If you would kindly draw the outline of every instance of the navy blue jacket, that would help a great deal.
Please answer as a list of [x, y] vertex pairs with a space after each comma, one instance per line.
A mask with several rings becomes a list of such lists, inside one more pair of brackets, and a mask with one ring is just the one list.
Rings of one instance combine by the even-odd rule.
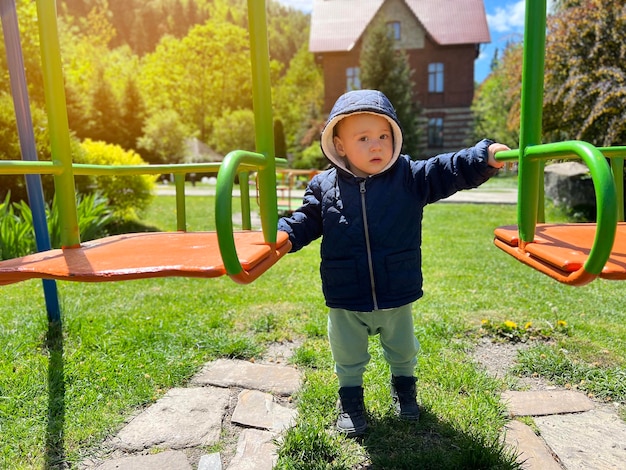
[[487, 164], [489, 140], [483, 140], [474, 147], [454, 153], [442, 154], [427, 160], [415, 161], [402, 154], [391, 167], [381, 173], [364, 178], [357, 177], [346, 169], [336, 167], [319, 174], [311, 180], [305, 192], [303, 204], [291, 217], [279, 219], [278, 229], [289, 233], [292, 251], [296, 251], [322, 236], [320, 269], [324, 296], [327, 306], [355, 311], [367, 311], [398, 307], [416, 300], [422, 296], [421, 248], [423, 206], [449, 196], [460, 190], [477, 187], [498, 171]]

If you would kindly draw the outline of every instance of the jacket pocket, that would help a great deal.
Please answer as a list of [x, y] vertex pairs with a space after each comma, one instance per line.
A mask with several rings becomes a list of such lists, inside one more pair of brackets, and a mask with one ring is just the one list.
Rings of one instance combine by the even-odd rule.
[[357, 265], [355, 259], [341, 259], [337, 260], [324, 260], [321, 270], [322, 283], [324, 294], [327, 299], [337, 301], [353, 299], [359, 295], [359, 279]]
[[392, 295], [406, 295], [410, 292], [421, 288], [421, 272], [419, 254], [414, 251], [408, 251], [386, 256], [385, 263], [387, 286], [387, 292]]

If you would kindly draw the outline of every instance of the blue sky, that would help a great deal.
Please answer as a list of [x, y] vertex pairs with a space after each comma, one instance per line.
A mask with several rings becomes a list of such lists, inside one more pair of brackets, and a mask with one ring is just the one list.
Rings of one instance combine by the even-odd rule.
[[[482, 82], [489, 73], [490, 64], [495, 52], [496, 48], [502, 51], [507, 42], [513, 40], [519, 41], [522, 37], [523, 33], [525, 4], [525, 0], [484, 0], [490, 32], [491, 39], [491, 43], [482, 45], [480, 55], [475, 64], [475, 81]], [[277, 0], [283, 4], [307, 12], [311, 12], [313, 0]]]

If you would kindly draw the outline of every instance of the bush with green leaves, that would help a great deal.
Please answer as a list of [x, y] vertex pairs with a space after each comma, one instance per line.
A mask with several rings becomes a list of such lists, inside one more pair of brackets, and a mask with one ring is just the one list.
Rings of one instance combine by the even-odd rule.
[[[12, 100], [10, 94], [0, 94], [0, 160], [21, 160], [22, 156], [17, 128], [17, 124]], [[47, 118], [44, 110], [32, 105], [30, 112], [33, 124], [34, 143], [38, 160], [50, 161], [50, 150]], [[21, 176], [11, 175], [0, 175], [0, 199], [4, 199], [10, 192], [12, 201], [18, 201], [27, 199], [27, 194], [25, 178]], [[42, 183], [45, 194], [53, 194], [53, 178], [45, 175], [42, 179]]]
[[[76, 184], [78, 192], [86, 194], [93, 192], [97, 192], [107, 199], [116, 218], [125, 219], [133, 219], [138, 217], [139, 213], [146, 209], [152, 200], [154, 183], [157, 177], [153, 175], [124, 175], [118, 176], [104, 175], [96, 176], [91, 175], [87, 176], [76, 176]], [[135, 152], [131, 150], [125, 150], [121, 147], [103, 142], [87, 139], [80, 145], [84, 151], [75, 156], [75, 162], [102, 165], [145, 165], [144, 160]]]
[[[0, 259], [10, 259], [26, 255], [36, 251], [36, 243], [31, 209], [25, 201], [21, 201], [14, 203], [10, 203], [10, 194], [7, 194], [3, 203], [0, 203]], [[92, 240], [107, 235], [107, 228], [114, 221], [113, 214], [106, 199], [97, 193], [85, 195], [79, 195], [77, 201], [77, 210], [79, 231], [82, 241]], [[46, 207], [47, 222], [52, 248], [61, 248], [61, 230], [56, 198], [53, 198], [52, 208]]]
[[21, 215], [21, 211], [16, 209], [16, 204], [10, 202], [10, 193], [7, 193], [4, 202], [0, 203], [0, 259], [9, 259], [24, 255], [33, 252], [35, 248], [35, 243], [34, 234], [32, 230], [32, 216], [29, 224]]
[[[98, 193], [85, 194], [79, 194], [77, 198], [77, 212], [79, 232], [81, 241], [88, 241], [103, 237], [108, 234], [107, 229], [110, 224], [114, 222], [114, 213], [106, 198]], [[56, 196], [53, 201], [51, 210], [47, 208], [47, 220], [52, 248], [57, 248], [61, 247], [61, 226]]]
[[323, 169], [328, 165], [328, 161], [321, 151], [320, 147], [319, 142], [313, 142], [310, 146], [303, 150], [302, 154], [300, 159], [293, 163], [293, 167], [299, 169], [309, 169], [313, 168], [318, 169]]

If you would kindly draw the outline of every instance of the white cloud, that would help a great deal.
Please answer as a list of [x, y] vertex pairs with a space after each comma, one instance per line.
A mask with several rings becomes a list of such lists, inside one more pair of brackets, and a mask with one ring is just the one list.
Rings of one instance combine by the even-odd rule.
[[495, 14], [487, 14], [487, 19], [490, 30], [503, 33], [505, 32], [518, 31], [522, 29], [524, 25], [525, 15], [525, 0], [520, 0], [515, 3], [506, 5], [503, 7], [495, 7]]
[[[519, 32], [523, 29], [525, 21], [525, 0], [518, 0], [518, 2], [507, 4], [503, 7], [495, 7], [495, 14], [486, 14], [490, 30], [502, 33], [511, 32]], [[555, 0], [547, 0], [547, 9], [548, 13], [553, 11]]]

